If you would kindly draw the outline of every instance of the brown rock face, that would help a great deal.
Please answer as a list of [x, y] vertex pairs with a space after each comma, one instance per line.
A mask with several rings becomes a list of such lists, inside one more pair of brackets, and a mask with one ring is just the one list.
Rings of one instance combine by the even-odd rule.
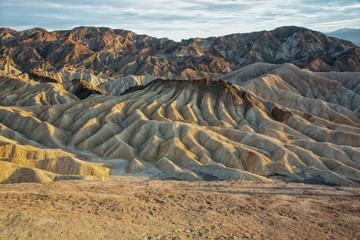
[[197, 38], [177, 42], [167, 39], [159, 39], [123, 30], [115, 30], [107, 28], [87, 27], [81, 27], [68, 31], [59, 31], [49, 32], [43, 29], [33, 29], [19, 32], [9, 29], [0, 29], [0, 62], [12, 65], [24, 73], [31, 70], [56, 73], [61, 69], [70, 69], [80, 71], [85, 69], [96, 75], [102, 73], [111, 76], [143, 75], [148, 74], [158, 77], [178, 78], [187, 79], [214, 77], [237, 69], [255, 62], [278, 63], [290, 62], [300, 67], [316, 71], [360, 71], [360, 48], [349, 42], [329, 37], [321, 33], [298, 27], [284, 27], [273, 30], [243, 34], [234, 34], [221, 37], [203, 39]]

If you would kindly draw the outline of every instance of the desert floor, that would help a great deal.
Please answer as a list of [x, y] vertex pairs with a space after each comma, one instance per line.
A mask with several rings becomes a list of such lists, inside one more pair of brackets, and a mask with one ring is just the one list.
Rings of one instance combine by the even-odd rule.
[[123, 179], [115, 181], [63, 181], [47, 183], [0, 184], [0, 239], [236, 239], [360, 239], [360, 189], [354, 188], [279, 182], [273, 183], [258, 183], [238, 181], [198, 182], [169, 181], [139, 179]]

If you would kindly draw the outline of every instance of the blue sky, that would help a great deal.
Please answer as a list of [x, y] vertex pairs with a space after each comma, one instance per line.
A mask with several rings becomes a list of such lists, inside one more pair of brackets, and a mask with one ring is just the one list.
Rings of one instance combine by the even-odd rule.
[[176, 40], [186, 39], [192, 37], [205, 37], [264, 30], [271, 30], [279, 26], [292, 25], [301, 26], [324, 32], [329, 32], [341, 28], [360, 28], [360, 0], [320, 0], [316, 1], [304, 0], [273, 0], [269, 1], [259, 0], [160, 0], [156, 1], [144, 0], [111, 0], [107, 1], [79, 0], [0, 0], [0, 27], [8, 27], [18, 30], [40, 27], [50, 30], [71, 29], [78, 26], [101, 26], [131, 30], [140, 34], [146, 34], [157, 37], [166, 37]]

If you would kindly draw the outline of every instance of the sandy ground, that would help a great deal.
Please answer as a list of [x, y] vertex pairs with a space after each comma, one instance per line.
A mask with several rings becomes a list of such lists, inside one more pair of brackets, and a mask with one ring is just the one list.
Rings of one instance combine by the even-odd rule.
[[235, 181], [209, 182], [192, 182], [149, 180], [136, 181], [132, 180], [120, 180], [116, 181], [62, 181], [50, 183], [8, 184], [0, 185], [0, 239], [236, 239], [360, 239], [360, 188], [332, 187], [321, 185], [312, 185], [296, 183], [259, 183]]

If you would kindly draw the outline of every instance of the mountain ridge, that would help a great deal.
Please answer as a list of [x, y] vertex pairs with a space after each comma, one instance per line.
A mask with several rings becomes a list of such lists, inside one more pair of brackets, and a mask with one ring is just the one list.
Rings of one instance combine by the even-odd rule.
[[264, 62], [276, 64], [290, 62], [300, 67], [315, 71], [360, 71], [360, 48], [350, 42], [326, 36], [322, 33], [299, 27], [290, 26], [280, 28], [270, 31], [264, 31], [241, 34], [234, 34], [218, 37], [188, 39], [177, 42], [164, 38], [160, 39], [144, 35], [138, 35], [130, 31], [106, 28], [88, 27], [78, 27], [71, 30], [66, 30], [49, 32], [44, 29], [32, 29], [19, 32], [9, 29], [0, 29], [0, 61], [4, 72], [7, 65], [25, 73], [31, 71], [40, 71], [52, 78], [63, 78], [57, 75], [65, 75], [69, 77], [69, 81], [73, 80], [72, 74], [89, 74], [86, 80], [98, 78], [96, 85], [110, 78], [112, 79], [132, 75], [150, 75], [174, 79], [184, 79], [213, 78], [256, 62]]
[[358, 46], [360, 46], [360, 29], [352, 28], [341, 28], [343, 29], [339, 29], [332, 32], [325, 33], [326, 35], [339, 38], [340, 39], [344, 39], [352, 42]]

